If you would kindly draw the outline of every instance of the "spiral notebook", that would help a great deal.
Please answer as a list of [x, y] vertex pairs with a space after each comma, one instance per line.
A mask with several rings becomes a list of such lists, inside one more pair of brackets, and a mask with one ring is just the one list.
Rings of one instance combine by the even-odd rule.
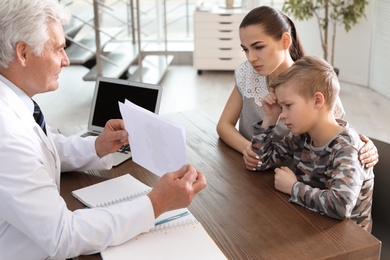
[[[157, 218], [155, 227], [148, 232], [139, 235], [121, 245], [109, 247], [100, 253], [104, 260], [133, 259], [184, 259], [188, 260], [195, 259], [227, 259], [217, 245], [208, 234], [201, 224], [187, 208], [183, 208], [164, 213]], [[114, 204], [134, 199], [140, 196], [144, 196], [152, 189], [129, 174], [124, 175], [111, 179], [76, 190], [72, 191], [72, 195], [88, 207], [107, 207]]]
[[72, 195], [80, 201], [85, 205], [91, 208], [98, 207], [106, 207], [118, 203], [125, 201], [128, 201], [147, 194], [152, 188], [143, 183], [138, 180], [129, 174], [126, 174], [121, 176], [114, 178], [76, 190], [72, 191]]
[[[185, 217], [174, 220], [161, 225], [157, 225], [149, 232], [141, 234], [126, 242], [120, 245], [106, 248], [101, 254], [103, 260], [112, 260], [141, 259], [145, 260], [166, 259], [172, 260], [179, 259], [193, 260], [206, 259], [220, 260], [218, 259], [227, 259], [217, 245], [208, 234], [199, 221], [190, 213]], [[155, 220], [163, 219], [189, 209], [180, 209], [165, 213]]]

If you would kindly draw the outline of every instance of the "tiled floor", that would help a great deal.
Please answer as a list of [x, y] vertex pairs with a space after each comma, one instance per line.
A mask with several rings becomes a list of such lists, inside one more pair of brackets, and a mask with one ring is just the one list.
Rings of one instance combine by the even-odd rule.
[[[226, 71], [205, 71], [201, 76], [197, 75], [196, 69], [191, 66], [170, 66], [162, 82], [164, 90], [161, 104], [160, 113], [168, 113], [183, 110], [199, 109], [216, 122], [220, 115], [234, 85], [234, 78], [232, 72]], [[72, 66], [63, 69], [60, 78], [60, 88], [54, 92], [39, 95], [35, 97], [45, 114], [48, 124], [55, 128], [59, 128], [67, 133], [72, 132], [87, 124], [94, 87], [94, 81], [83, 81], [81, 77], [89, 71], [85, 68], [80, 66]], [[390, 100], [368, 88], [361, 87], [341, 82], [341, 99], [346, 111], [346, 118], [359, 133], [390, 143], [390, 118], [387, 114], [390, 110]]]
[[[234, 84], [233, 72], [206, 72], [199, 77], [192, 66], [170, 66], [168, 72], [162, 82], [164, 89], [160, 113], [167, 113], [181, 110], [200, 109], [217, 122]], [[94, 87], [94, 82], [86, 82], [81, 79], [89, 70], [81, 66], [73, 66], [64, 69], [60, 79], [60, 89], [53, 93], [47, 94], [38, 98], [46, 114], [47, 121], [54, 127], [66, 130], [75, 126], [86, 125], [89, 113], [89, 109]], [[390, 117], [385, 115], [390, 109], [390, 99], [382, 96], [368, 88], [357, 86], [341, 82], [341, 97], [346, 113], [346, 120], [361, 134], [390, 143]], [[80, 15], [90, 12], [92, 16], [92, 5], [84, 1], [76, 0], [69, 7], [72, 12]], [[108, 9], [101, 14], [101, 24], [110, 25], [119, 23], [108, 15]], [[185, 17], [187, 12], [180, 1], [173, 1], [174, 10]], [[155, 1], [142, 1], [141, 9], [145, 11], [153, 9]], [[127, 17], [123, 12], [124, 3], [106, 0], [106, 3], [112, 2], [117, 3], [111, 7], [120, 10], [123, 17]], [[180, 30], [170, 25], [169, 32]], [[142, 20], [149, 18], [142, 14]], [[84, 29], [91, 29], [87, 25]], [[187, 3], [194, 3], [192, 0]]]

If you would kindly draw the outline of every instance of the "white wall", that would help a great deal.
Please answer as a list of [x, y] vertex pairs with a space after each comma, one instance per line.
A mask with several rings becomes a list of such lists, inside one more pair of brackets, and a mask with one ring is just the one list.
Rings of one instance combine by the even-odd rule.
[[[366, 18], [361, 18], [355, 26], [348, 32], [341, 26], [337, 28], [336, 36], [335, 57], [334, 66], [340, 69], [339, 80], [349, 82], [359, 85], [369, 87], [369, 71], [371, 48], [371, 29], [373, 25], [372, 12], [373, 4], [370, 0], [366, 10]], [[306, 54], [324, 57], [321, 46], [318, 26], [316, 20], [312, 19], [308, 21], [297, 21], [293, 18], [305, 50]], [[331, 34], [329, 37], [329, 46], [331, 43]], [[330, 58], [330, 49], [329, 51], [329, 60]]]

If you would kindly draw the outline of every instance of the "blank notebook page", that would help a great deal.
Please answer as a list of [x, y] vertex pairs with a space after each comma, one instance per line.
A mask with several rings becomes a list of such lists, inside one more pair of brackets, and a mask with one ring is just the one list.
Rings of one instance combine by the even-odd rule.
[[204, 259], [211, 259], [215, 260], [222, 259], [227, 259], [202, 226], [200, 222], [186, 224], [186, 225], [170, 227], [165, 229], [153, 231], [148, 233], [144, 233], [136, 237], [121, 245], [117, 246], [109, 247], [101, 253], [104, 260], [147, 259], [145, 260], [166, 259], [174, 260], [177, 259], [195, 260]]

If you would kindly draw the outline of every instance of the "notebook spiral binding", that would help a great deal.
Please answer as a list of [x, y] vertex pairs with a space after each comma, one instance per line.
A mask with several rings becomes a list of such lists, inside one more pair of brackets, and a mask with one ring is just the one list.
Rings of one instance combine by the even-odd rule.
[[196, 219], [188, 219], [184, 221], [172, 222], [168, 222], [154, 227], [148, 232], [159, 232], [163, 231], [167, 229], [178, 228], [188, 226], [190, 226], [198, 223], [198, 220]]
[[137, 193], [131, 194], [125, 197], [119, 198], [115, 200], [111, 201], [105, 202], [102, 203], [97, 205], [99, 207], [108, 207], [115, 204], [121, 203], [126, 201], [130, 201], [137, 198], [147, 194], [152, 190], [150, 189], [148, 189]]

